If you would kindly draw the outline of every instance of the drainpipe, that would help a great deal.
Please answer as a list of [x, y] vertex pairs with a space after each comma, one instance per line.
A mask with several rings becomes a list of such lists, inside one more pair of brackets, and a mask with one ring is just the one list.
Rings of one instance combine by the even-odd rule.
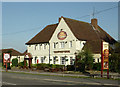
[[49, 43], [49, 65], [50, 63], [50, 41]]

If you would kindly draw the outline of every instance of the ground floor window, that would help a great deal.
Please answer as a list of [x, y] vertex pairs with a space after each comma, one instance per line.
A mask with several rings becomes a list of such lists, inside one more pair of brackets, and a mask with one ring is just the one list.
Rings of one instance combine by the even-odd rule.
[[64, 65], [65, 65], [65, 57], [61, 57], [61, 64]]
[[74, 64], [73, 57], [70, 57], [70, 65], [73, 65]]
[[41, 57], [41, 63], [44, 63], [44, 57]]

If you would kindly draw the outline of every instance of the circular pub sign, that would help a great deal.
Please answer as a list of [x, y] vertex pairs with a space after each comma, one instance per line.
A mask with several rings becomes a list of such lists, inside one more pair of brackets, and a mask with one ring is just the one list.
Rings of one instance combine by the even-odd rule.
[[67, 37], [67, 33], [64, 31], [60, 31], [57, 36], [59, 38], [57, 39], [63, 40]]

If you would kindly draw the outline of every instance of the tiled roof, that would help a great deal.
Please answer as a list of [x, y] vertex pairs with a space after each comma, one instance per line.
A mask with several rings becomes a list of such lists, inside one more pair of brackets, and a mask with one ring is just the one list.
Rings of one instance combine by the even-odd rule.
[[23, 54], [14, 49], [10, 48], [12, 49], [3, 49], [1, 50], [3, 54], [4, 53], [10, 53], [12, 57], [13, 56], [22, 56]]
[[44, 43], [48, 43], [52, 36], [58, 24], [53, 24], [51, 25], [46, 26], [42, 31], [41, 31], [36, 35], [29, 41], [26, 43], [27, 45], [32, 44]]

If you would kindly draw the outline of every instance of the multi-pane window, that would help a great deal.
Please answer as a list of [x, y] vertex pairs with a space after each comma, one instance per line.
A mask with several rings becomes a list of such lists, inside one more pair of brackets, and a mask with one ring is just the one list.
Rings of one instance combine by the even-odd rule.
[[61, 57], [61, 64], [64, 65], [65, 65], [65, 57]]
[[98, 64], [99, 62], [99, 57], [98, 59]]
[[48, 44], [44, 44], [44, 49], [46, 49], [46, 45]]
[[70, 48], [72, 47], [72, 42], [71, 40], [69, 44]]
[[73, 62], [73, 57], [70, 57], [70, 65], [71, 65], [75, 64]]
[[34, 62], [36, 65], [36, 61], [37, 57], [36, 56]]
[[60, 48], [64, 48], [65, 46], [65, 42], [60, 42]]
[[44, 57], [41, 57], [41, 63], [45, 62], [44, 61]]
[[37, 48], [37, 43], [35, 46], [35, 51]]
[[93, 59], [93, 62], [95, 62], [95, 59]]
[[56, 43], [53, 43], [53, 48], [56, 48]]
[[39, 48], [41, 51], [42, 47], [42, 44], [39, 44]]

